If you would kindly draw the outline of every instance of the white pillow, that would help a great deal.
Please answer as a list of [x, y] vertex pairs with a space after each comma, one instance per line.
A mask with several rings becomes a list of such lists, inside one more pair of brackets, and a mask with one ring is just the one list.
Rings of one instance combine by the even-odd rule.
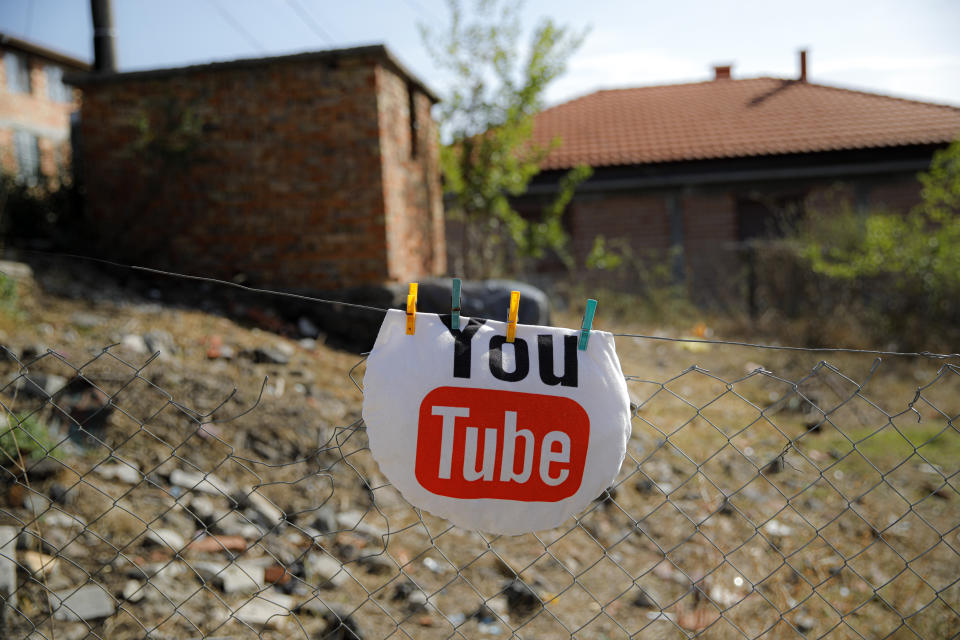
[[630, 434], [629, 399], [611, 333], [592, 330], [586, 351], [576, 350], [579, 331], [518, 324], [514, 344], [506, 343], [506, 323], [461, 317], [461, 331], [450, 331], [450, 316], [416, 313], [415, 335], [407, 335], [405, 312], [389, 310], [368, 359], [364, 382], [363, 418], [366, 423], [371, 451], [381, 470], [407, 501], [464, 528], [502, 534], [518, 534], [555, 527], [585, 508], [613, 482], [621, 466]]

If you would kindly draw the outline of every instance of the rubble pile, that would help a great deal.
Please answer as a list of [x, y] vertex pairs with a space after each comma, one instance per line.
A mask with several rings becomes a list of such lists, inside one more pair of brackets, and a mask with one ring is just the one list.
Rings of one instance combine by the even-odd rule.
[[360, 638], [683, 637], [703, 632], [717, 638], [826, 636], [839, 626], [863, 637], [887, 637], [905, 624], [919, 637], [947, 637], [958, 621], [957, 454], [960, 450], [958, 376], [895, 371], [890, 385], [867, 400], [862, 388], [820, 364], [797, 386], [751, 364], [725, 379], [685, 362], [691, 353], [632, 341], [620, 350], [634, 411], [634, 431], [620, 476], [584, 513], [561, 528], [532, 535], [499, 538], [458, 529], [407, 504], [372, 462], [361, 417], [363, 364], [358, 355], [326, 347], [322, 332], [307, 319], [288, 337], [210, 315], [92, 289], [69, 299], [34, 293], [21, 299], [18, 315], [0, 319], [0, 629], [14, 639]]

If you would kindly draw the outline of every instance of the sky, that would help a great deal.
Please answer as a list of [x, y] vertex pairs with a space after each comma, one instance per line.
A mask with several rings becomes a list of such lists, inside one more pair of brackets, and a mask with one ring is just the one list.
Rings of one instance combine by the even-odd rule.
[[[547, 103], [555, 104], [599, 89], [710, 80], [714, 64], [733, 64], [733, 78], [762, 76], [797, 77], [799, 48], [809, 49], [808, 80], [814, 82], [960, 106], [960, 0], [738, 0], [529, 0], [523, 8], [524, 25], [529, 28], [546, 15], [562, 25], [589, 30], [583, 44], [570, 59], [568, 72], [548, 89]], [[419, 23], [440, 31], [448, 18], [445, 0], [113, 0], [119, 68], [126, 71], [379, 43], [385, 43], [409, 69], [441, 96], [448, 80], [434, 65], [420, 37]], [[92, 59], [92, 32], [89, 0], [0, 0], [0, 31], [82, 58]]]

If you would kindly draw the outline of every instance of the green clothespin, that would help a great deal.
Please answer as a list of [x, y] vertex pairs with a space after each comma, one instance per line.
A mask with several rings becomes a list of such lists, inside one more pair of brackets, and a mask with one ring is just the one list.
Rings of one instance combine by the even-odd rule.
[[451, 325], [453, 330], [460, 330], [460, 316], [461, 306], [460, 302], [461, 294], [461, 280], [458, 278], [453, 278], [452, 283], [452, 302]]
[[588, 299], [585, 311], [578, 343], [578, 350], [586, 351], [590, 332], [591, 331], [595, 312], [597, 305], [597, 300], [593, 299]]

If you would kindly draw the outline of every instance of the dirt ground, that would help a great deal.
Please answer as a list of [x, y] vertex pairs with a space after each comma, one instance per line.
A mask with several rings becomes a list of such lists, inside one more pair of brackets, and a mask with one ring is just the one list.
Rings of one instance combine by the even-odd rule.
[[[617, 345], [634, 412], [632, 437], [617, 482], [584, 513], [555, 530], [502, 538], [462, 530], [406, 504], [372, 461], [361, 419], [363, 358], [355, 354], [240, 324], [228, 318], [86, 287], [71, 290], [69, 273], [54, 282], [26, 283], [0, 313], [0, 340], [10, 354], [0, 365], [3, 404], [0, 524], [17, 532], [16, 604], [5, 608], [11, 638], [353, 638], [624, 638], [628, 637], [791, 638], [950, 638], [960, 621], [960, 431], [960, 361], [796, 352], [618, 336]], [[706, 327], [651, 327], [604, 319], [602, 305], [596, 328], [668, 338], [710, 334]], [[97, 584], [113, 611], [79, 620], [79, 599], [58, 608], [56, 599]], [[89, 434], [70, 430], [79, 415], [90, 422]], [[580, 319], [561, 315], [559, 323], [574, 327]]]

